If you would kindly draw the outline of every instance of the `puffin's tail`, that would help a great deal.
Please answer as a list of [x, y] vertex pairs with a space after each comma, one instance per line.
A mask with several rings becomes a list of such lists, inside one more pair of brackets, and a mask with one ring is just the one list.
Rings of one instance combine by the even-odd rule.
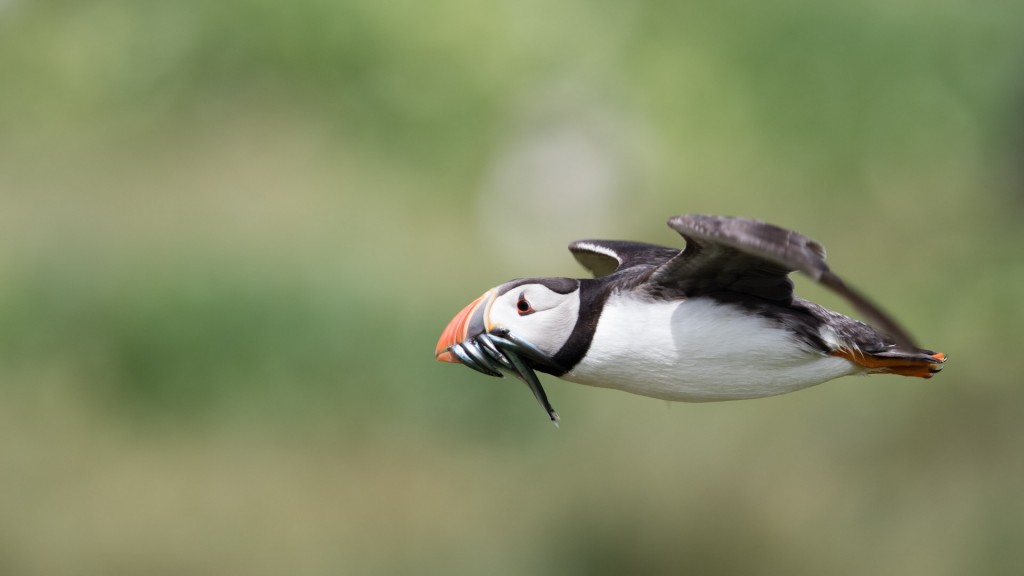
[[921, 349], [910, 351], [901, 350], [894, 348], [882, 352], [868, 353], [846, 348], [833, 350], [832, 355], [844, 358], [862, 367], [865, 373], [872, 374], [895, 374], [914, 377], [929, 378], [942, 370], [947, 357], [944, 353]]

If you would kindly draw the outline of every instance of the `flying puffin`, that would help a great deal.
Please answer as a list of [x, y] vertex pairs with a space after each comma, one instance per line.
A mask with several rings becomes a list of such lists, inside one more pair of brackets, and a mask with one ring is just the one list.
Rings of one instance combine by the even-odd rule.
[[[942, 369], [947, 355], [918, 347], [902, 327], [828, 268], [823, 245], [796, 232], [752, 219], [703, 215], [682, 215], [671, 218], [667, 224], [686, 240], [683, 250], [631, 241], [581, 240], [568, 245], [577, 261], [596, 276], [592, 279], [550, 278], [515, 279], [489, 290], [458, 313], [443, 331], [435, 350], [436, 360], [462, 364], [491, 376], [513, 375], [526, 383], [556, 426], [559, 419], [534, 371], [547, 373], [571, 382], [609, 388], [672, 401], [701, 402], [765, 397], [795, 391], [846, 375], [883, 373], [929, 378]], [[800, 272], [847, 299], [874, 327], [794, 295], [790, 272]]]

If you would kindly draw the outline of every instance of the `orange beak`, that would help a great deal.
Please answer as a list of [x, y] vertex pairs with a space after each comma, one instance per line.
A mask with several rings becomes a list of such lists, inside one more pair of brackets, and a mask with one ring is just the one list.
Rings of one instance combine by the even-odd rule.
[[435, 350], [436, 359], [443, 362], [462, 363], [459, 359], [449, 351], [449, 347], [464, 341], [470, 336], [468, 332], [471, 328], [482, 331], [486, 329], [486, 321], [485, 314], [494, 294], [494, 290], [492, 289], [473, 301], [459, 312], [449, 323], [442, 333]]
[[485, 293], [461, 310], [449, 323], [442, 333], [435, 349], [435, 358], [441, 362], [460, 363], [489, 376], [503, 377], [505, 371], [526, 384], [556, 426], [559, 419], [531, 365], [519, 357], [519, 353], [525, 353], [531, 361], [540, 362], [546, 367], [557, 366], [531, 344], [506, 331], [500, 335], [493, 334], [488, 318], [491, 304], [497, 293], [497, 288]]

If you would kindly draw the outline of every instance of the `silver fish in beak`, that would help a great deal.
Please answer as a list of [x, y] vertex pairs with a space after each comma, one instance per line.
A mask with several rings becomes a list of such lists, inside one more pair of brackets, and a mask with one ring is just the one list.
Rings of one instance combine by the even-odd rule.
[[442, 333], [435, 350], [436, 359], [443, 362], [460, 363], [489, 376], [500, 377], [510, 374], [525, 383], [557, 428], [560, 417], [552, 406], [534, 370], [534, 366], [556, 368], [551, 358], [526, 341], [520, 338], [504, 327], [490, 327], [488, 320], [489, 308], [497, 293], [493, 288], [469, 304], [454, 317]]

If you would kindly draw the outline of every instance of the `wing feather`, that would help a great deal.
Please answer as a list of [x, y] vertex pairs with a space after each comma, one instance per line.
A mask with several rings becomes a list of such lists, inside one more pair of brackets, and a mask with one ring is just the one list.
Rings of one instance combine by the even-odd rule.
[[788, 275], [794, 271], [799, 271], [840, 295], [891, 337], [898, 345], [916, 348], [907, 332], [891, 317], [864, 296], [849, 286], [829, 268], [825, 261], [825, 249], [820, 243], [794, 231], [752, 219], [702, 215], [683, 215], [670, 218], [668, 225], [682, 235], [686, 241], [685, 248], [654, 271], [648, 282], [680, 289], [690, 296], [720, 292], [744, 293], [787, 304], [793, 300], [793, 285]]
[[644, 267], [658, 267], [679, 254], [678, 249], [646, 243], [611, 240], [580, 240], [569, 245], [569, 249], [580, 264], [593, 273], [595, 277], [607, 276], [621, 269], [634, 269]]

